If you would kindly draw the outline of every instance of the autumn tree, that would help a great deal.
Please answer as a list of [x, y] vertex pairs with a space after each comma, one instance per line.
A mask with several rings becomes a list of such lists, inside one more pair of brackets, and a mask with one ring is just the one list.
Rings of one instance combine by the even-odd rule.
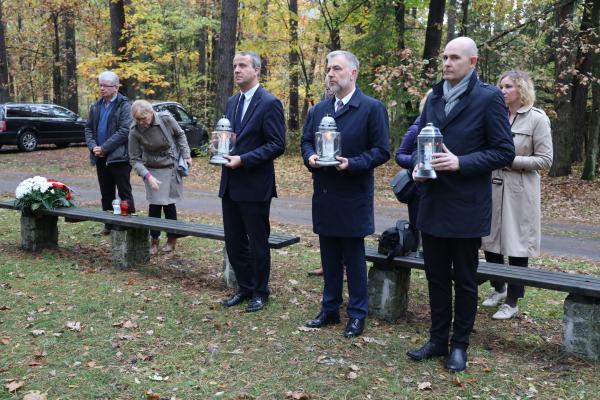
[[429, 4], [429, 9], [423, 54], [423, 58], [426, 62], [424, 72], [427, 75], [434, 75], [437, 71], [438, 60], [441, 44], [443, 23], [445, 8], [445, 0], [431, 0]]
[[594, 179], [596, 175], [600, 141], [600, 50], [600, 38], [598, 34], [600, 31], [600, 3], [596, 0], [592, 5], [590, 12], [590, 27], [596, 34], [591, 36], [590, 41], [594, 48], [590, 55], [591, 61], [591, 77], [590, 81], [592, 96], [592, 104], [586, 142], [585, 163], [581, 179], [590, 180]]
[[219, 113], [223, 113], [226, 107], [226, 103], [229, 96], [231, 96], [233, 89], [233, 75], [232, 62], [235, 52], [237, 24], [238, 4], [238, 0], [222, 0], [221, 25], [217, 48], [217, 64], [216, 68], [217, 72], [216, 81], [218, 84], [216, 88], [214, 109]]
[[0, 0], [0, 102], [6, 102], [10, 100], [10, 94], [8, 84], [8, 62], [6, 47], [6, 43], [5, 24], [3, 16], [3, 0]]
[[65, 96], [65, 103], [68, 108], [76, 113], [79, 113], [78, 100], [78, 89], [77, 66], [76, 40], [75, 21], [75, 16], [73, 10], [66, 10], [63, 16], [64, 36], [64, 45], [65, 49], [64, 53], [65, 61], [65, 82], [64, 86]]

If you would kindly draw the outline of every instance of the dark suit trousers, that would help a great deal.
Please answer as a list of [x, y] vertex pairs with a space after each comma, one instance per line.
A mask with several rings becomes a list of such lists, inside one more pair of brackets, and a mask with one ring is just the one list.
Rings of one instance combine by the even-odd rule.
[[268, 285], [271, 260], [268, 241], [270, 233], [269, 215], [270, 211], [270, 201], [262, 202], [253, 202], [233, 201], [227, 192], [222, 199], [222, 207], [226, 249], [229, 260], [234, 270], [240, 291], [253, 296], [268, 297], [269, 293]]
[[97, 159], [96, 166], [101, 195], [102, 210], [113, 210], [112, 206], [112, 202], [116, 197], [116, 191], [118, 190], [120, 200], [127, 200], [129, 205], [128, 212], [135, 213], [135, 208], [130, 181], [131, 165], [127, 162], [122, 162], [112, 163], [107, 165], [105, 156]]
[[347, 312], [349, 318], [356, 318], [363, 319], [367, 317], [368, 311], [367, 274], [364, 241], [364, 237], [352, 238], [330, 237], [319, 234], [321, 260], [324, 274], [324, 285], [322, 301], [322, 310], [327, 313], [338, 312], [343, 300], [343, 273], [345, 265], [347, 277], [349, 297]]
[[425, 268], [428, 282], [432, 323], [430, 333], [430, 340], [436, 344], [447, 345], [453, 316], [452, 297], [452, 284], [454, 280], [454, 312], [453, 333], [450, 346], [467, 349], [469, 342], [469, 337], [473, 327], [477, 311], [478, 289], [476, 278], [478, 263], [478, 252], [481, 242], [481, 238], [440, 238], [422, 232], [422, 236]]

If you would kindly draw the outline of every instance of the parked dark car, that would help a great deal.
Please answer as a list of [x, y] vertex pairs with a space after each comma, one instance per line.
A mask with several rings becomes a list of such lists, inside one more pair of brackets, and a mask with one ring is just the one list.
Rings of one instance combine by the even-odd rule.
[[152, 101], [152, 106], [156, 112], [169, 111], [184, 131], [191, 149], [198, 149], [208, 142], [208, 131], [202, 124], [198, 122], [197, 118], [191, 115], [180, 103], [167, 101]]
[[28, 152], [35, 150], [39, 144], [53, 143], [58, 147], [65, 147], [72, 143], [85, 143], [84, 128], [86, 122], [75, 113], [63, 107], [54, 104], [20, 103], [6, 103], [0, 105], [0, 145], [17, 145], [20, 150]]

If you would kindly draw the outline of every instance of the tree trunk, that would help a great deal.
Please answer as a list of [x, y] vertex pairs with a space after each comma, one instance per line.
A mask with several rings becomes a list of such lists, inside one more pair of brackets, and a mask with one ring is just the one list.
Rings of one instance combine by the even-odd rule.
[[447, 38], [446, 42], [453, 40], [456, 36], [456, 29], [457, 7], [457, 0], [449, 0], [449, 3], [447, 13]]
[[437, 72], [437, 65], [441, 43], [443, 22], [445, 7], [445, 0], [431, 0], [429, 6], [429, 10], [423, 57], [424, 60], [428, 60], [428, 63], [424, 67], [424, 75], [432, 82]]
[[573, 126], [571, 120], [572, 105], [571, 101], [572, 93], [572, 77], [569, 72], [573, 64], [572, 50], [575, 44], [573, 34], [567, 27], [573, 21], [574, 1], [562, 4], [562, 0], [557, 0], [557, 6], [555, 14], [556, 24], [556, 33], [554, 46], [556, 50], [555, 59], [555, 88], [554, 107], [556, 114], [556, 118], [553, 129], [554, 160], [548, 175], [555, 177], [569, 175], [571, 171], [571, 154], [572, 132]]
[[398, 51], [405, 48], [405, 33], [406, 29], [405, 22], [405, 7], [404, 0], [395, 0], [395, 19], [397, 35], [398, 35], [397, 42], [397, 49]]
[[62, 92], [62, 76], [61, 71], [60, 48], [59, 21], [58, 20], [59, 16], [58, 12], [52, 12], [51, 18], [53, 29], [54, 36], [53, 51], [53, 64], [52, 68], [53, 88], [53, 102], [56, 104], [63, 105]]
[[64, 16], [65, 53], [65, 57], [66, 71], [65, 75], [66, 97], [66, 106], [75, 113], [79, 113], [78, 106], [78, 101], [77, 72], [76, 68], [77, 64], [76, 51], [76, 42], [75, 19], [72, 11], [67, 11]]
[[[586, 144], [585, 162], [582, 175], [582, 179], [587, 180], [591, 180], [595, 178], [596, 173], [600, 139], [600, 81], [596, 80], [591, 80], [592, 102], [592, 107], [591, 116], [588, 127], [588, 132]], [[595, 1], [591, 10], [591, 26], [596, 32], [600, 32], [600, 5], [598, 1]], [[592, 76], [596, 77], [600, 77], [600, 54], [594, 51], [591, 57], [591, 62]], [[591, 40], [595, 45], [597, 49], [600, 44], [600, 38], [597, 36], [592, 36]]]
[[461, 25], [460, 36], [468, 36], [469, 32], [469, 24], [468, 19], [469, 15], [468, 11], [469, 7], [469, 0], [462, 0], [461, 3], [461, 10], [462, 16]]
[[3, 17], [3, 2], [4, 1], [0, 0], [0, 102], [7, 102], [11, 100], [11, 98], [8, 83], [8, 61], [6, 47], [6, 40], [5, 25]]
[[[119, 63], [127, 61], [127, 33], [125, 27], [126, 22], [124, 6], [124, 0], [111, 0], [109, 6], [111, 25], [111, 45], [112, 53], [120, 59]], [[126, 79], [121, 79], [121, 91], [128, 97], [133, 98], [135, 94], [134, 95], [133, 83], [131, 79]]]
[[584, 51], [583, 47], [592, 43], [594, 33], [591, 18], [591, 13], [594, 0], [585, 0], [584, 8], [579, 35], [577, 42], [577, 57], [575, 63], [575, 69], [579, 72], [573, 78], [572, 112], [573, 130], [571, 156], [571, 160], [574, 162], [582, 161], [584, 145], [586, 139], [587, 121], [587, 107], [591, 65], [590, 51]]
[[235, 51], [238, 9], [238, 0], [222, 0], [221, 23], [220, 33], [217, 46], [217, 83], [215, 101], [215, 111], [222, 114], [225, 110], [228, 97], [232, 94], [233, 88], [233, 74], [232, 63]]
[[298, 37], [298, 7], [297, 0], [289, 0], [289, 9], [290, 15], [289, 19], [290, 29], [290, 50], [288, 56], [289, 60], [290, 76], [289, 108], [288, 129], [295, 131], [299, 129], [299, 94], [298, 90], [299, 82], [299, 65], [298, 48], [299, 44]]

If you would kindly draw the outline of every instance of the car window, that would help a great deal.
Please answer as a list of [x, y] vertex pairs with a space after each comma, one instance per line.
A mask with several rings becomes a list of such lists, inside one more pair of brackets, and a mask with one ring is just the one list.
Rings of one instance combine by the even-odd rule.
[[52, 110], [53, 115], [58, 118], [76, 118], [79, 116], [73, 112], [65, 108], [58, 106], [52, 106], [51, 110]]
[[191, 123], [192, 119], [190, 115], [181, 107], [177, 105], [171, 104], [172, 105], [167, 105], [166, 108], [173, 116], [177, 122], [184, 123]]
[[32, 116], [29, 106], [21, 105], [10, 105], [12, 106], [7, 106], [7, 117], [17, 118], [30, 117]]
[[37, 104], [35, 105], [31, 105], [32, 116], [34, 117], [43, 118], [56, 118], [56, 117], [53, 112], [52, 107], [53, 106], [41, 104]]
[[165, 105], [154, 105], [153, 107], [156, 112], [161, 112], [166, 111], [166, 109]]

